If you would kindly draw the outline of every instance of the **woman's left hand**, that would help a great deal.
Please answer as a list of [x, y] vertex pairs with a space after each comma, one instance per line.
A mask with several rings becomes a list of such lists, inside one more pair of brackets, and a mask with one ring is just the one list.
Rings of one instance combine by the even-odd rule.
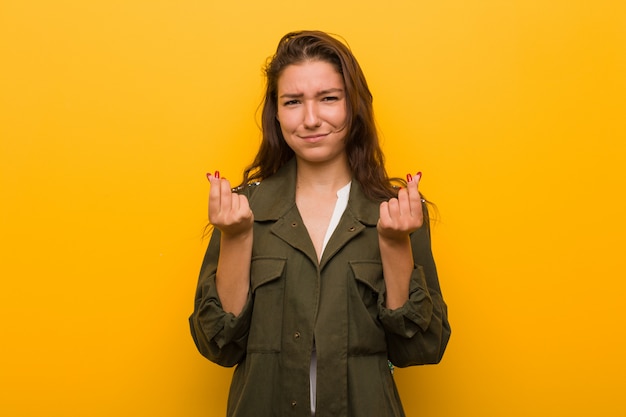
[[393, 198], [380, 204], [380, 215], [377, 227], [380, 238], [392, 241], [398, 241], [405, 240], [409, 234], [420, 228], [423, 224], [423, 219], [422, 200], [418, 188], [419, 182], [421, 178], [421, 172], [418, 172], [415, 177], [407, 174], [407, 187], [399, 190], [397, 198]]

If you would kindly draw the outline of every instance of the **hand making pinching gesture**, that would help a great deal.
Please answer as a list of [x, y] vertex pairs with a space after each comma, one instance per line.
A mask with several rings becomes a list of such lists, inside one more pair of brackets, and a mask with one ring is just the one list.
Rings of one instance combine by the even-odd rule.
[[231, 186], [228, 180], [220, 177], [219, 171], [215, 171], [214, 176], [207, 172], [207, 178], [210, 182], [209, 205], [209, 219], [210, 223], [221, 231], [222, 235], [235, 236], [247, 233], [252, 230], [254, 217], [247, 200], [245, 196], [232, 191]]
[[422, 199], [418, 189], [419, 182], [421, 178], [421, 172], [418, 172], [414, 178], [411, 174], [407, 174], [407, 187], [399, 190], [397, 198], [393, 198], [380, 204], [380, 217], [377, 227], [380, 238], [391, 240], [402, 240], [407, 238], [409, 234], [420, 228], [423, 223]]

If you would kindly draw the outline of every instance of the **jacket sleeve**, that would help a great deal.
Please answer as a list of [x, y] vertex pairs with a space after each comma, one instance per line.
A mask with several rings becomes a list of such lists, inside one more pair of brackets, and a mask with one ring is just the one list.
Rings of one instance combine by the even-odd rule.
[[238, 316], [225, 312], [222, 307], [216, 288], [215, 279], [219, 252], [220, 232], [216, 227], [213, 231], [202, 265], [195, 297], [194, 310], [189, 319], [191, 332], [195, 344], [201, 354], [210, 360], [220, 365], [229, 367], [238, 364], [245, 357], [252, 310], [253, 309], [250, 295], [243, 310]]
[[414, 262], [415, 263], [410, 284], [409, 300], [400, 308], [393, 310], [385, 309], [385, 299], [383, 295], [378, 299], [379, 309], [379, 317], [385, 329], [387, 340], [389, 359], [395, 366], [402, 367], [408, 366], [440, 363], [451, 333], [447, 312], [447, 307], [442, 297], [436, 268], [432, 253], [429, 224], [425, 223], [423, 227], [419, 229], [411, 235], [411, 240]]

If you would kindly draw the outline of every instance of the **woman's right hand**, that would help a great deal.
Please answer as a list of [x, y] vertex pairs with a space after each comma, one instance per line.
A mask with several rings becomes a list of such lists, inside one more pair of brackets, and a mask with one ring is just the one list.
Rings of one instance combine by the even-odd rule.
[[254, 219], [253, 213], [249, 206], [246, 196], [233, 192], [230, 184], [228, 180], [220, 177], [219, 171], [216, 171], [214, 175], [207, 173], [207, 178], [210, 182], [209, 205], [209, 222], [214, 226], [219, 229], [223, 236], [234, 237], [244, 235], [252, 231]]

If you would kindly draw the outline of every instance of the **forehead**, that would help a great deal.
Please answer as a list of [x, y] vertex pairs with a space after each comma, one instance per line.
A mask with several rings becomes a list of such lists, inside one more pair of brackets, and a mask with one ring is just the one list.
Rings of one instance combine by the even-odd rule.
[[278, 79], [278, 91], [295, 90], [301, 91], [310, 90], [322, 90], [330, 88], [344, 88], [343, 78], [333, 65], [327, 62], [318, 60], [316, 61], [306, 61], [302, 63], [289, 65], [283, 71]]

